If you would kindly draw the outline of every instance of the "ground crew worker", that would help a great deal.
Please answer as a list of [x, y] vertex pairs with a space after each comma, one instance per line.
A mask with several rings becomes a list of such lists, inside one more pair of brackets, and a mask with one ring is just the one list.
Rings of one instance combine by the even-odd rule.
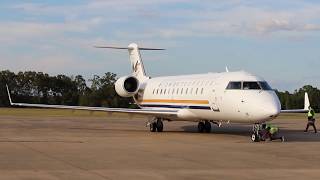
[[265, 135], [264, 133], [264, 139], [267, 140], [265, 139], [270, 139], [270, 141], [279, 139], [280, 140], [283, 142], [285, 141], [284, 136], [279, 136], [278, 131], [279, 133], [279, 130], [277, 126], [269, 124], [268, 123], [265, 127], [266, 131], [267, 130]]
[[313, 126], [315, 133], [317, 133], [317, 130], [315, 126], [315, 120], [314, 115], [315, 117], [315, 112], [311, 106], [309, 106], [309, 110], [307, 115], [308, 117], [308, 121], [307, 126], [305, 132], [307, 132], [309, 127], [309, 126]]

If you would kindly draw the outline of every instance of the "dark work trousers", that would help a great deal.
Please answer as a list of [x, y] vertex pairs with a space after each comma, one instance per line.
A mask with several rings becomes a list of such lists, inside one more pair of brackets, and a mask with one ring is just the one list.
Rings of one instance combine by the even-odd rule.
[[305, 131], [308, 131], [310, 125], [311, 126], [314, 128], [315, 133], [317, 133], [317, 130], [315, 126], [315, 119], [308, 117], [308, 121], [307, 126]]

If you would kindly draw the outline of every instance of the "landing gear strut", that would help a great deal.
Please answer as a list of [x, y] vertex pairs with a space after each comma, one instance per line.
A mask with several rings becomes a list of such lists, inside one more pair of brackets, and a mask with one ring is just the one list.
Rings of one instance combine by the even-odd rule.
[[163, 122], [161, 118], [157, 118], [157, 119], [156, 121], [149, 124], [150, 128], [150, 132], [157, 132], [155, 131], [159, 132], [162, 132], [163, 130]]
[[261, 139], [260, 131], [261, 129], [261, 125], [259, 124], [254, 124], [253, 127], [253, 131], [251, 135], [251, 140], [254, 142], [259, 142]]
[[199, 122], [198, 125], [198, 130], [201, 134], [203, 132], [205, 128], [205, 124], [203, 122]]
[[204, 126], [205, 124], [205, 131], [206, 133], [210, 133], [211, 131], [211, 125], [209, 121], [205, 121]]
[[210, 133], [211, 131], [211, 126], [210, 122], [206, 120], [207, 121], [201, 122], [199, 122], [198, 125], [198, 131], [202, 133], [203, 132]]

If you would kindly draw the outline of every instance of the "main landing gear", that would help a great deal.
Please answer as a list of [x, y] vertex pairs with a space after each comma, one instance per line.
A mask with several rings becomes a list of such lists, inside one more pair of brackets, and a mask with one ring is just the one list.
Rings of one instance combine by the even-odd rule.
[[150, 131], [151, 132], [157, 132], [155, 131], [159, 132], [162, 132], [163, 130], [163, 122], [161, 118], [157, 118], [156, 121], [149, 123]]
[[201, 122], [199, 122], [198, 125], [198, 131], [202, 133], [203, 132], [210, 133], [211, 131], [211, 126], [210, 122], [206, 120], [207, 121]]
[[251, 140], [254, 142], [259, 142], [261, 139], [261, 132], [260, 134], [261, 129], [261, 125], [259, 124], [254, 124], [253, 127], [253, 131], [251, 135]]

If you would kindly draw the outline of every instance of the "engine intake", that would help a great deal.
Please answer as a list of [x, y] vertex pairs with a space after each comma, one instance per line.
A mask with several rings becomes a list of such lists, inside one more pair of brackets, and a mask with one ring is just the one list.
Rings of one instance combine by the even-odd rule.
[[135, 95], [138, 91], [139, 87], [139, 82], [137, 78], [133, 76], [126, 76], [118, 79], [115, 84], [115, 89], [118, 95], [122, 97], [131, 97]]

